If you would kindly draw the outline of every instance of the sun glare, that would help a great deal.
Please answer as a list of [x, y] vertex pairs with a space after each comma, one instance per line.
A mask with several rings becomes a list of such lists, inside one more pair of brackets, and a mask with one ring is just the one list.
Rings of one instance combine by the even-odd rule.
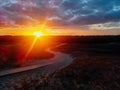
[[34, 32], [34, 36], [39, 37], [43, 35], [41, 32]]

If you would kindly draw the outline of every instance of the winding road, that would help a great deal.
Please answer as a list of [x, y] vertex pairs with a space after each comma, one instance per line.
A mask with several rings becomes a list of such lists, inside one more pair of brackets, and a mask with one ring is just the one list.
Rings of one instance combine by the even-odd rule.
[[[46, 51], [50, 53], [54, 54], [54, 57], [50, 59], [44, 60], [37, 62], [37, 64], [35, 63], [31, 65], [17, 68], [9, 70], [7, 70], [0, 72], [0, 77], [14, 74], [27, 71], [32, 70], [45, 66], [52, 65], [50, 66], [55, 66], [51, 71], [51, 67], [50, 70], [45, 70], [49, 72], [46, 73], [51, 73], [57, 70], [65, 67], [70, 64], [73, 60], [72, 56], [69, 55], [61, 52], [56, 52], [51, 50], [53, 49], [51, 48], [48, 48]], [[52, 48], [54, 48], [56, 48], [61, 46], [65, 44], [61, 44], [59, 45], [58, 45]]]

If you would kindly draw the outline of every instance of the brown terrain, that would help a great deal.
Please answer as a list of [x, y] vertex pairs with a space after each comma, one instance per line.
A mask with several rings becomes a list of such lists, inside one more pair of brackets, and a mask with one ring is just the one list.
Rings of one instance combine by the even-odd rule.
[[[68, 66], [54, 72], [50, 74], [47, 74], [40, 77], [38, 77], [26, 79], [26, 77], [22, 77], [22, 80], [21, 80], [15, 85], [11, 87], [11, 90], [120, 90], [120, 42], [119, 40], [120, 36], [115, 36], [99, 37], [95, 36], [97, 37], [66, 37], [63, 41], [63, 37], [60, 37], [57, 42], [55, 39], [54, 44], [51, 44], [52, 47], [57, 44], [62, 43], [66, 43], [65, 45], [55, 48], [52, 50], [62, 52], [71, 55], [74, 59], [74, 61], [69, 65]], [[33, 73], [37, 73], [35, 69], [33, 72]], [[45, 66], [48, 67], [50, 66]]]

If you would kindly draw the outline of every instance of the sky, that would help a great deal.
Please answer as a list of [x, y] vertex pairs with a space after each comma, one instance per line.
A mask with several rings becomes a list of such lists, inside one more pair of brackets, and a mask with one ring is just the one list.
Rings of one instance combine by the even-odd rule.
[[31, 28], [34, 28], [33, 32], [34, 31], [40, 29], [40, 27], [44, 25], [45, 29], [46, 32], [50, 32], [52, 34], [59, 35], [57, 34], [64, 35], [119, 35], [120, 33], [120, 0], [0, 0], [0, 35], [13, 34], [15, 35], [20, 34], [27, 33], [32, 31]]

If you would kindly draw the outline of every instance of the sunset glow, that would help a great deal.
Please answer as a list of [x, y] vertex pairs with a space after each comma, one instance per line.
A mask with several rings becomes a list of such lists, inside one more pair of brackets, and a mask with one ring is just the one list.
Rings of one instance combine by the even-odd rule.
[[0, 0], [0, 90], [37, 90], [41, 89], [46, 90], [52, 90], [56, 89], [65, 90], [78, 90], [82, 89], [95, 90], [120, 90], [120, 86], [119, 82], [120, 78], [120, 0]]
[[40, 32], [34, 32], [34, 36], [39, 37], [44, 35]]
[[[45, 35], [75, 35], [79, 36], [88, 35], [120, 35], [120, 24], [119, 19], [120, 11], [118, 3], [120, 3], [120, 0], [109, 0], [105, 2], [104, 0], [96, 1], [98, 0], [75, 0], [77, 1], [69, 0], [4, 0], [0, 2], [0, 36], [5, 35], [11, 35], [15, 36], [20, 35], [28, 36], [32, 35], [33, 36], [34, 31], [39, 31], [43, 33]], [[104, 6], [100, 6], [103, 5], [104, 3]], [[95, 7], [94, 9], [92, 8]]]
[[25, 55], [23, 59], [21, 64], [25, 63], [27, 60], [27, 58], [30, 53], [35, 45], [37, 40], [39, 39], [37, 38], [35, 38], [30, 47], [29, 48], [29, 49]]

